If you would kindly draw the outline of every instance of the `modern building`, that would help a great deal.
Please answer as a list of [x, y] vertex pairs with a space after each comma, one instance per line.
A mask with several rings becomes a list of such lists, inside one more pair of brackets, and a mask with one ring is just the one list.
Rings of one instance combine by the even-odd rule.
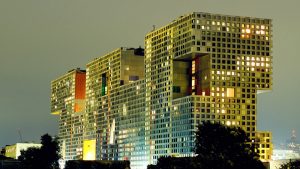
[[29, 148], [34, 147], [39, 148], [43, 145], [36, 143], [15, 143], [17, 144], [9, 145], [5, 146], [5, 156], [8, 157], [15, 159], [19, 159], [17, 158], [21, 155], [21, 151], [25, 151]]
[[206, 120], [234, 126], [239, 126], [245, 130], [248, 135], [259, 148], [261, 160], [270, 160], [272, 150], [271, 133], [267, 132], [257, 131], [257, 94], [266, 91], [270, 91], [272, 87], [272, 58], [271, 53], [272, 41], [271, 20], [258, 18], [222, 15], [196, 12], [181, 17], [161, 28], [148, 33], [145, 38], [145, 47], [146, 113], [148, 118], [146, 127], [150, 133], [146, 139], [155, 145], [150, 150], [152, 163], [162, 155], [187, 156], [193, 155], [194, 139], [193, 134], [200, 122]]
[[85, 70], [80, 70], [79, 68], [70, 71], [66, 74], [51, 82], [51, 111], [53, 115], [59, 115], [59, 138], [62, 158], [65, 160], [73, 160], [82, 158], [83, 131], [83, 124], [85, 109], [85, 88], [86, 74]]
[[[144, 104], [145, 100], [144, 77], [144, 49], [140, 48], [119, 48], [103, 56], [98, 58], [87, 64], [86, 81], [86, 108], [84, 142], [84, 148], [83, 159], [120, 160], [129, 159], [129, 157], [139, 157], [145, 145], [144, 137], [143, 135], [139, 136], [135, 133], [139, 130], [144, 130], [145, 112]], [[131, 148], [140, 149], [138, 154]], [[97, 147], [91, 149], [87, 147]], [[134, 132], [135, 135], [130, 135]], [[141, 139], [143, 142], [139, 142]]]
[[[251, 139], [253, 144], [259, 148], [260, 157], [262, 161], [269, 161], [272, 153], [271, 132], [257, 131], [257, 94], [272, 90], [272, 25], [270, 19], [213, 14], [207, 13], [195, 12], [180, 17], [169, 24], [158, 29], [154, 29], [145, 36], [145, 51], [139, 48], [135, 49], [120, 48], [87, 64], [86, 79], [85, 111], [83, 122], [83, 159], [112, 160], [130, 160], [132, 168], [145, 168], [149, 164], [156, 163], [159, 157], [168, 155], [182, 157], [194, 156], [193, 150], [194, 144], [194, 133], [197, 129], [197, 125], [204, 121], [218, 122], [230, 126], [238, 126], [244, 129]], [[52, 102], [53, 107], [58, 103]], [[66, 85], [63, 81], [61, 85]]]

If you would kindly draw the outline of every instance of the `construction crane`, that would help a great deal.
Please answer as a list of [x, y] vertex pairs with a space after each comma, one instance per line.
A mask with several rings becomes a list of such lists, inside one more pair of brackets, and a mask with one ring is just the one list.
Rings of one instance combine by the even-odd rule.
[[18, 128], [18, 132], [21, 144], [23, 142], [21, 130], [19, 129]]

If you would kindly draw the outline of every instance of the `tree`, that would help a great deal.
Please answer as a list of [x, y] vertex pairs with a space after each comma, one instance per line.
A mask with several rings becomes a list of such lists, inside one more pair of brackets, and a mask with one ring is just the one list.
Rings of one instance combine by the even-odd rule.
[[196, 142], [195, 151], [197, 160], [201, 169], [241, 169], [239, 168], [248, 169], [264, 169], [263, 163], [259, 159], [259, 155], [255, 152], [255, 148], [253, 144], [249, 144], [250, 140], [247, 136], [245, 132], [241, 128], [233, 127], [229, 127], [222, 125], [218, 123], [204, 122], [201, 126], [200, 124], [196, 133]]
[[128, 161], [107, 161], [103, 160], [99, 161], [95, 160], [90, 161], [82, 160], [69, 160], [66, 162], [65, 169], [130, 169], [130, 162]]
[[59, 148], [58, 139], [56, 138], [53, 139], [50, 135], [46, 134], [41, 137], [41, 145], [42, 143], [41, 152], [42, 157], [41, 161], [44, 165], [44, 169], [54, 169], [59, 168], [59, 164], [58, 161], [60, 158], [59, 152], [60, 150]]
[[58, 143], [57, 138], [53, 139], [50, 135], [46, 134], [42, 136], [41, 137], [41, 144], [42, 144], [41, 148], [38, 148], [34, 147], [30, 148], [25, 151], [21, 151], [21, 155], [19, 156], [19, 160], [21, 161], [23, 169], [59, 169], [59, 165], [58, 161], [60, 158], [59, 151], [59, 147]]
[[294, 160], [296, 161], [291, 161], [282, 165], [281, 165], [279, 169], [300, 169], [300, 160]]
[[198, 169], [198, 166], [195, 158], [191, 157], [172, 157], [168, 156], [170, 157], [160, 157], [158, 160], [157, 165], [148, 165], [147, 169]]
[[40, 163], [40, 159], [41, 157], [40, 148], [35, 147], [31, 147], [24, 151], [24, 150], [21, 151], [21, 155], [18, 158], [19, 161], [21, 162], [22, 166], [21, 168], [24, 169], [37, 169], [41, 168]]

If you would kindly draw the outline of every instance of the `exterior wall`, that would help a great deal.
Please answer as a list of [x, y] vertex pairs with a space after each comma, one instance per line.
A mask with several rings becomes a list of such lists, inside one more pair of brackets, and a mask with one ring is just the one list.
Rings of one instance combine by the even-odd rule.
[[21, 154], [22, 149], [23, 150], [26, 150], [31, 147], [35, 147], [40, 148], [41, 146], [41, 144], [31, 143], [16, 143], [16, 144], [8, 146], [5, 147], [5, 156], [8, 157], [16, 159], [18, 159], [18, 158]]
[[116, 89], [116, 92], [112, 96], [114, 104], [112, 110], [118, 114], [116, 120], [116, 138], [117, 152], [118, 160], [130, 160], [131, 168], [145, 168], [148, 163], [148, 159], [149, 145], [146, 144], [145, 139], [145, 85], [144, 80], [140, 80], [120, 87]]
[[[143, 55], [136, 50], [144, 51], [142, 49], [124, 48], [120, 48], [103, 56], [96, 59], [88, 64], [87, 65], [87, 82], [86, 87], [87, 91], [86, 94], [87, 102], [86, 100], [85, 129], [84, 138], [87, 140], [96, 140], [96, 159], [101, 160], [116, 160], [119, 158], [127, 158], [127, 144], [123, 145], [118, 145], [119, 132], [123, 132], [123, 128], [119, 126], [120, 120], [120, 111], [124, 109], [129, 109], [127, 114], [131, 115], [130, 107], [127, 102], [121, 102], [128, 97], [135, 97], [128, 94], [130, 93], [124, 93], [124, 86], [137, 87], [130, 85], [139, 79], [144, 77]], [[126, 152], [119, 151], [118, 146]], [[138, 92], [139, 89], [134, 89]], [[124, 97], [120, 97], [121, 94]]]
[[8, 157], [12, 158], [17, 159], [16, 151], [17, 153], [16, 145], [9, 145], [11, 146], [6, 146], [5, 149], [5, 156]]
[[273, 161], [282, 160], [298, 159], [300, 159], [300, 154], [297, 152], [293, 150], [283, 149], [274, 149], [273, 152], [272, 159]]
[[83, 159], [82, 158], [83, 127], [83, 120], [85, 109], [85, 71], [77, 69], [71, 71], [59, 78], [51, 82], [51, 110], [52, 114], [59, 115], [59, 133], [58, 133], [61, 150], [62, 158], [65, 160]]

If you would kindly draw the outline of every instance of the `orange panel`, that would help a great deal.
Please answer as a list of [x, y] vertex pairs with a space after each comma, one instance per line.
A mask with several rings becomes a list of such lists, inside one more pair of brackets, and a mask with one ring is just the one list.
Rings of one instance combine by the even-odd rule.
[[76, 72], [75, 79], [75, 99], [85, 99], [85, 88], [86, 80], [86, 76], [85, 72]]

